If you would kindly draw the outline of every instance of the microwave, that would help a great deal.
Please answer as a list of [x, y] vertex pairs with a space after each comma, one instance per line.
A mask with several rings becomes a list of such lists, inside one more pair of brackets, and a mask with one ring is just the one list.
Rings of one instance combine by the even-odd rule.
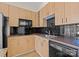
[[32, 27], [32, 20], [23, 19], [19, 19], [19, 26], [31, 27]]

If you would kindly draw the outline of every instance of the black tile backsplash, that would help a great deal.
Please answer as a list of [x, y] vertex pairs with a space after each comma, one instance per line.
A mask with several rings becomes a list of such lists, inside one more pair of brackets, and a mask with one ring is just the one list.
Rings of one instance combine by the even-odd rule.
[[53, 35], [53, 34], [56, 35], [60, 35], [60, 28], [61, 27], [57, 26], [54, 28], [43, 27], [33, 28], [32, 29], [32, 33], [37, 33], [44, 34], [48, 34], [49, 30], [50, 32], [50, 34]]
[[[50, 32], [50, 34], [53, 35], [54, 34], [55, 35], [59, 35], [60, 33], [60, 27], [51, 28], [45, 27], [31, 27], [33, 28], [26, 29], [26, 33], [27, 33], [28, 30], [31, 34], [37, 33], [42, 34], [48, 34], [49, 30]], [[11, 27], [10, 30], [10, 34], [13, 35], [19, 35], [18, 32], [18, 27]], [[28, 33], [28, 35], [29, 35], [29, 34]], [[25, 35], [26, 35], [26, 34], [25, 34]]]

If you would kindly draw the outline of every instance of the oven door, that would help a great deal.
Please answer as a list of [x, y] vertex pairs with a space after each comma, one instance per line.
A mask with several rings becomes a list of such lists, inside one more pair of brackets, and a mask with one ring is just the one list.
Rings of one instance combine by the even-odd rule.
[[49, 57], [71, 57], [71, 56], [61, 51], [60, 51], [57, 49], [51, 46], [49, 46]]

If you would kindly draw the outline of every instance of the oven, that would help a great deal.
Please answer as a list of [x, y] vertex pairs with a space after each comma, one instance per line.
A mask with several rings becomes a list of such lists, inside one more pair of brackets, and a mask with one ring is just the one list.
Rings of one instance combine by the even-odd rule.
[[62, 45], [62, 44], [50, 41], [49, 42], [49, 56], [52, 57], [77, 57], [78, 56], [77, 53], [78, 55], [78, 50], [74, 48], [64, 45]]

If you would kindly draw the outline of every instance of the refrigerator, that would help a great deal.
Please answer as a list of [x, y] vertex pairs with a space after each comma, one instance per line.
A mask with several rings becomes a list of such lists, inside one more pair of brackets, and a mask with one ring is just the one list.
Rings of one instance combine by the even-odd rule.
[[5, 17], [1, 12], [0, 15], [0, 49], [5, 48], [7, 48], [7, 39], [8, 29], [7, 31], [8, 27], [8, 17]]

